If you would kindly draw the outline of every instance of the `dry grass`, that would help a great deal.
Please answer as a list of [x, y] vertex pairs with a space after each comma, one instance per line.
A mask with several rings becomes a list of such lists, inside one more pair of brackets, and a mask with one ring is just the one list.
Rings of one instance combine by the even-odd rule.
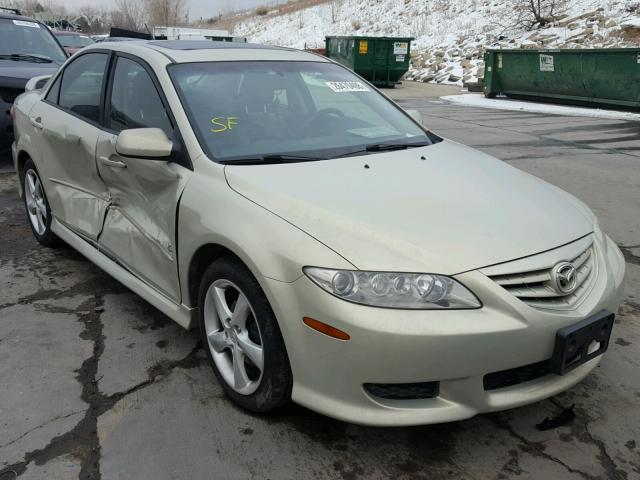
[[250, 11], [232, 13], [222, 17], [221, 19], [215, 22], [215, 28], [220, 28], [232, 31], [234, 26], [238, 23], [257, 17], [257, 16], [269, 18], [288, 14], [296, 12], [318, 5], [329, 3], [335, 0], [291, 0], [286, 3], [269, 7], [263, 6]]
[[624, 26], [621, 31], [620, 35], [624, 40], [632, 42], [640, 42], [640, 27], [632, 26]]

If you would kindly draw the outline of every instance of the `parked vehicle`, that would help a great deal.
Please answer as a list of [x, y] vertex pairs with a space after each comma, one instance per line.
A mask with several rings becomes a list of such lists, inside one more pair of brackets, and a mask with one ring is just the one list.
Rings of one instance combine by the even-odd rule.
[[98, 43], [105, 40], [105, 39], [109, 37], [109, 34], [97, 34], [95, 35], [91, 35], [91, 39], [96, 43]]
[[77, 52], [83, 48], [94, 43], [95, 43], [88, 35], [77, 32], [67, 31], [53, 31], [54, 34], [67, 53], [71, 55]]
[[620, 300], [625, 264], [617, 245], [601, 231], [596, 218], [586, 205], [559, 189], [487, 155], [440, 137], [421, 126], [418, 112], [406, 112], [345, 67], [319, 55], [275, 47], [204, 41], [154, 41], [101, 44], [88, 47], [71, 58], [45, 89], [24, 94], [16, 101], [17, 137], [12, 151], [29, 220], [37, 241], [48, 246], [65, 241], [181, 325], [198, 328], [215, 374], [231, 400], [249, 410], [263, 413], [293, 400], [314, 410], [347, 421], [373, 425], [409, 425], [449, 421], [541, 400], [573, 386], [595, 368], [607, 346]]
[[0, 9], [0, 152], [8, 150], [13, 140], [13, 127], [10, 114], [10, 110], [16, 97], [25, 91], [25, 86], [30, 79], [44, 75], [52, 75], [66, 59], [65, 52], [45, 25], [31, 18], [22, 16], [5, 9]]
[[153, 37], [158, 40], [208, 40], [215, 41], [238, 42], [246, 42], [246, 37], [234, 37], [226, 30], [206, 29], [182, 27], [160, 26], [155, 26], [153, 32]]

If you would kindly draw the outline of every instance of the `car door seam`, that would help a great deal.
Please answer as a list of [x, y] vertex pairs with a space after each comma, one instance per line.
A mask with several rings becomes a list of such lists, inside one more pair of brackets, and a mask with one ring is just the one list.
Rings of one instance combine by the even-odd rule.
[[49, 180], [54, 183], [55, 183], [77, 190], [90, 195], [93, 197], [97, 198], [106, 202], [110, 202], [110, 198], [99, 195], [84, 188], [70, 183], [56, 178], [50, 177]]

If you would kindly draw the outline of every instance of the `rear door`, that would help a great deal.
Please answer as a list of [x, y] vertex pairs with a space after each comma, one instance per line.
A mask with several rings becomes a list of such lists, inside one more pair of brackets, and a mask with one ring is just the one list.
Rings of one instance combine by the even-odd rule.
[[143, 61], [128, 55], [118, 54], [111, 73], [110, 85], [106, 97], [106, 131], [101, 134], [98, 141], [96, 155], [99, 174], [106, 184], [111, 200], [107, 210], [102, 232], [99, 238], [99, 246], [135, 274], [176, 302], [180, 301], [180, 293], [176, 252], [176, 218], [178, 202], [185, 185], [192, 171], [179, 163], [180, 155], [176, 152], [171, 160], [124, 157], [117, 153], [115, 147], [118, 134], [125, 129], [142, 128], [160, 128], [174, 141], [174, 145], [181, 145], [178, 134], [152, 70]]
[[39, 167], [42, 175], [47, 179], [47, 192], [54, 216], [77, 233], [94, 240], [98, 237], [109, 200], [109, 193], [96, 168], [95, 155], [96, 144], [100, 135], [101, 103], [105, 85], [105, 74], [109, 60], [109, 54], [102, 52], [93, 52], [79, 56], [66, 66], [54, 83], [44, 99], [37, 103], [30, 112], [30, 123], [42, 132], [37, 139], [41, 160]]

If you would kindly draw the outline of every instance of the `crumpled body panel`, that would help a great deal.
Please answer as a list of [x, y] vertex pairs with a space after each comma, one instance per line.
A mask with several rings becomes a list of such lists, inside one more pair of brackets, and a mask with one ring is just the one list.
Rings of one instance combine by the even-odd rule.
[[173, 264], [174, 260], [172, 245], [166, 234], [155, 227], [152, 221], [146, 225], [156, 231], [149, 231], [135, 221], [119, 208], [112, 206], [107, 211], [103, 231], [100, 237], [100, 246], [126, 266], [149, 283], [166, 293], [173, 292], [178, 289], [177, 275], [167, 270], [167, 265]]

